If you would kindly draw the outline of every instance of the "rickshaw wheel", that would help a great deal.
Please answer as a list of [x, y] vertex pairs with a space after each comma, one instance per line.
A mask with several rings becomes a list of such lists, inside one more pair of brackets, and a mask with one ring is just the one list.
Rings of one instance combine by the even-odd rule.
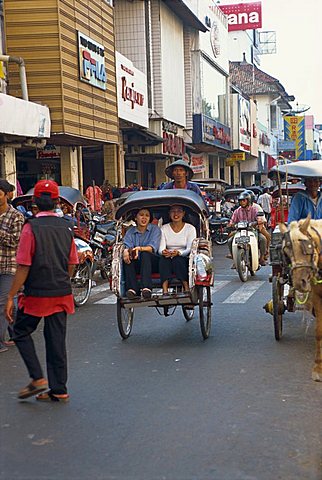
[[272, 292], [273, 312], [274, 332], [275, 338], [278, 342], [282, 337], [282, 328], [283, 324], [282, 319], [284, 307], [283, 304], [283, 292], [284, 286], [278, 281], [278, 277], [274, 276], [272, 279]]
[[134, 316], [134, 308], [126, 308], [122, 307], [121, 303], [119, 298], [117, 301], [117, 319], [119, 332], [122, 338], [126, 339], [130, 336], [132, 328]]
[[239, 248], [238, 250], [237, 248], [237, 254], [236, 267], [239, 277], [242, 282], [246, 282], [248, 278], [248, 269], [247, 264], [246, 253], [244, 249], [243, 248]]
[[191, 307], [187, 308], [187, 307], [183, 305], [182, 308], [183, 315], [187, 322], [191, 320], [193, 320], [192, 319], [194, 315], [194, 307]]
[[203, 338], [206, 339], [209, 337], [211, 328], [211, 291], [209, 286], [205, 287], [201, 286], [198, 286], [198, 296], [199, 312], [200, 326]]
[[71, 279], [72, 293], [74, 298], [74, 302], [76, 306], [81, 306], [85, 304], [88, 300], [90, 295], [92, 284], [92, 280], [91, 265], [87, 260], [83, 263], [78, 265], [75, 270], [73, 277]]

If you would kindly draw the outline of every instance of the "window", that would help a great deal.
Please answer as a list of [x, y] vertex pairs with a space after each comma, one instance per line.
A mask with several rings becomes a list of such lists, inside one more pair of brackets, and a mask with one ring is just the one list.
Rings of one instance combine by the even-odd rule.
[[202, 93], [201, 91], [202, 99], [202, 113], [207, 116], [224, 124], [227, 124], [226, 106], [226, 77], [217, 70], [205, 59], [201, 56], [201, 70], [202, 80], [201, 85]]
[[276, 129], [278, 128], [277, 121], [277, 106], [275, 105], [270, 105], [270, 121], [271, 129]]

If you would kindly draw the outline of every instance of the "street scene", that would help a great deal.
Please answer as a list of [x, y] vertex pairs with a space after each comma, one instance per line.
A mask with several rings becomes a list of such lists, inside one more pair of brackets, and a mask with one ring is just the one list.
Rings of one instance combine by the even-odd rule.
[[[167, 319], [148, 309], [140, 309], [136, 316], [131, 337], [124, 343], [117, 332], [115, 297], [105, 290], [106, 284], [96, 285], [87, 305], [78, 309], [68, 323], [69, 388], [73, 398], [68, 405], [39, 405], [33, 399], [17, 404], [16, 395], [26, 378], [15, 348], [11, 348], [1, 371], [1, 422], [2, 478], [44, 478], [196, 479], [300, 478], [321, 479], [321, 385], [310, 380], [314, 348], [314, 322], [300, 312], [285, 315], [284, 339], [279, 343], [274, 340], [272, 318], [261, 308], [270, 297], [269, 267], [264, 267], [246, 284], [241, 283], [225, 258], [226, 248], [217, 246], [215, 250], [216, 278], [211, 297], [214, 303], [212, 333], [206, 343], [201, 340], [198, 317], [187, 323], [180, 310]], [[42, 353], [42, 334], [40, 330], [35, 340]], [[30, 458], [37, 459], [37, 473], [33, 462]]]
[[321, 402], [322, 398], [322, 102], [318, 63], [310, 54], [319, 42], [318, 34], [322, 8], [316, 0], [294, 0], [285, 12], [278, 0], [247, 1], [183, 0], [31, 0], [0, 0], [0, 480], [322, 480]]

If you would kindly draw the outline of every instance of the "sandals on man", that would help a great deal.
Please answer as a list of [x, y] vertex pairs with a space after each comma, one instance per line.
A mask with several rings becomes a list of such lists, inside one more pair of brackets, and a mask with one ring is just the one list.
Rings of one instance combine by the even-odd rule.
[[52, 391], [46, 391], [48, 392], [41, 393], [36, 396], [36, 400], [44, 402], [57, 402], [66, 403], [68, 402], [70, 398], [68, 394], [54, 394], [50, 392]]
[[35, 380], [31, 382], [25, 387], [19, 391], [18, 396], [19, 399], [25, 399], [35, 395], [48, 389], [48, 383], [46, 379], [42, 378], [41, 379]]

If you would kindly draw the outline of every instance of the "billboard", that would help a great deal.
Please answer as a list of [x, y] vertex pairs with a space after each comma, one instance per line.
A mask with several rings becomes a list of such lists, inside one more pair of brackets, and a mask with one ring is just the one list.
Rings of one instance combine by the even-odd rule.
[[224, 5], [217, 5], [228, 18], [228, 31], [232, 31], [253, 29], [257, 29], [262, 27], [262, 11], [261, 2], [254, 2], [250, 3], [244, 3]]
[[295, 155], [297, 160], [305, 160], [306, 155], [305, 154], [305, 148], [306, 150], [305, 141], [305, 116], [284, 116], [284, 132], [285, 140], [291, 141], [295, 141]]

